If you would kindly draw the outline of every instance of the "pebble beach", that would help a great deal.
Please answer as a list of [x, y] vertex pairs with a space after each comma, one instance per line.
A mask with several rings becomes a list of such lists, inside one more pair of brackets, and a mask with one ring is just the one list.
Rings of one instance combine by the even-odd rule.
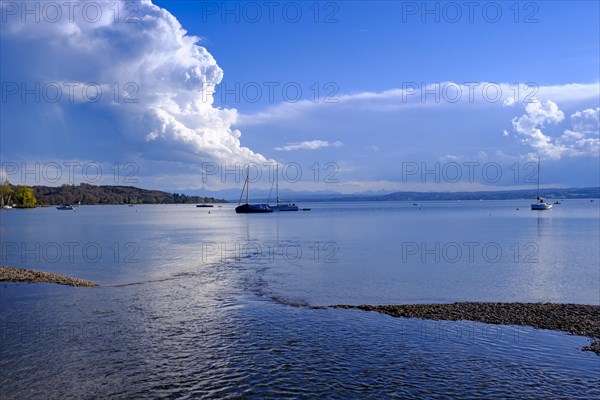
[[448, 304], [383, 305], [379, 306], [369, 305], [335, 305], [331, 308], [350, 309], [357, 309], [367, 311], [375, 311], [395, 317], [418, 318], [422, 319], [455, 321], [466, 320], [493, 324], [530, 326], [539, 329], [555, 330], [577, 335], [586, 336], [596, 340], [582, 349], [600, 354], [600, 306], [579, 304], [533, 303], [496, 303], [474, 302], [457, 302]]
[[10, 267], [0, 267], [0, 282], [17, 282], [40, 283], [53, 283], [72, 286], [83, 287], [92, 287], [99, 286], [95, 283], [90, 281], [70, 277], [58, 274], [18, 268]]

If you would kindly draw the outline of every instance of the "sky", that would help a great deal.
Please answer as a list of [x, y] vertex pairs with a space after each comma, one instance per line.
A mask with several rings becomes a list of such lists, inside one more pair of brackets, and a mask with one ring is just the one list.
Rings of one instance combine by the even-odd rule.
[[0, 57], [2, 92], [0, 115], [2, 175], [15, 183], [58, 185], [64, 183], [120, 184], [193, 193], [203, 188], [209, 193], [241, 188], [244, 175], [249, 172], [253, 188], [270, 188], [276, 162], [280, 186], [289, 190], [350, 193], [366, 192], [495, 190], [535, 187], [539, 162], [542, 187], [600, 186], [600, 17], [599, 1], [479, 2], [346, 1], [260, 2], [113, 0], [81, 3], [1, 1]]

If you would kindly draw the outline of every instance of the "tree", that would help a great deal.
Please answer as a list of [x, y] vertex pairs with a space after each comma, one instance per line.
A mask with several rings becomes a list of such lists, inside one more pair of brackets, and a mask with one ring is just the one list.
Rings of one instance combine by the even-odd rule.
[[8, 205], [12, 205], [12, 196], [14, 192], [11, 185], [7, 179], [2, 186], [0, 188], [0, 206]]
[[25, 186], [16, 186], [16, 198], [18, 206], [27, 207], [35, 207], [37, 200], [33, 193], [33, 189], [29, 187]]

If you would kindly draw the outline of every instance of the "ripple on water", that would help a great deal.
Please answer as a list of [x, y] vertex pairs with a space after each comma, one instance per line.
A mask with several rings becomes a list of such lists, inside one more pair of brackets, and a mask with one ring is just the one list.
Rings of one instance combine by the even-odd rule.
[[256, 297], [253, 291], [239, 292], [245, 281], [244, 272], [222, 268], [213, 272], [209, 270], [128, 286], [102, 288], [84, 294], [63, 289], [43, 290], [44, 307], [21, 307], [17, 293], [2, 309], [2, 322], [31, 320], [35, 324], [22, 329], [4, 324], [0, 378], [5, 398], [181, 397], [230, 398], [300, 397], [361, 398], [372, 396], [389, 398], [428, 397], [434, 394], [467, 398], [503, 398], [548, 397], [591, 398], [600, 396], [600, 357], [579, 351], [585, 339], [554, 332], [528, 330], [523, 327], [490, 326], [478, 323], [403, 319], [354, 310], [310, 309], [271, 301], [268, 296]]

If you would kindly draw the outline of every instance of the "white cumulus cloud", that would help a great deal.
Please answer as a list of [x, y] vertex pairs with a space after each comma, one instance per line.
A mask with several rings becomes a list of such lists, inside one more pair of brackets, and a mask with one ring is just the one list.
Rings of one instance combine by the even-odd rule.
[[[57, 142], [67, 141], [66, 131], [91, 147], [101, 148], [107, 158], [113, 149], [127, 147], [143, 158], [161, 161], [197, 163], [202, 161], [265, 162], [265, 157], [243, 146], [240, 141], [241, 131], [232, 128], [238, 117], [236, 109], [221, 109], [213, 107], [213, 87], [222, 80], [223, 72], [209, 52], [198, 44], [199, 38], [188, 34], [173, 15], [148, 0], [94, 1], [100, 16], [96, 21], [97, 9], [83, 13], [83, 3], [73, 6], [74, 2], [52, 2], [61, 8], [62, 17], [53, 22], [42, 19], [39, 23], [31, 16], [24, 21], [20, 12], [15, 13], [13, 8], [35, 7], [28, 2], [3, 2], [1, 10], [3, 23], [1, 43], [3, 48], [2, 62], [3, 80], [34, 87], [37, 81], [43, 88], [50, 84], [63, 89], [59, 101], [50, 102], [43, 98], [33, 106], [30, 101], [13, 101], [10, 115], [3, 115], [14, 120], [47, 117], [46, 132], [42, 123], [36, 130], [35, 136], [53, 136]], [[82, 104], [81, 88], [92, 81], [103, 95], [96, 101]], [[66, 83], [75, 84], [73, 100], [68, 99]], [[64, 157], [77, 156], [77, 148]], [[54, 9], [52, 13], [49, 18], [56, 19]], [[69, 129], [56, 129], [62, 124]]]
[[599, 123], [600, 108], [583, 110], [576, 112], [570, 116], [572, 129], [567, 129], [559, 136], [553, 136], [543, 131], [550, 125], [558, 124], [564, 120], [565, 116], [556, 103], [550, 100], [528, 103], [525, 108], [526, 114], [512, 120], [513, 128], [522, 143], [529, 146], [540, 155], [552, 159], [559, 159], [564, 156], [575, 157], [589, 157], [598, 156], [600, 152]]

